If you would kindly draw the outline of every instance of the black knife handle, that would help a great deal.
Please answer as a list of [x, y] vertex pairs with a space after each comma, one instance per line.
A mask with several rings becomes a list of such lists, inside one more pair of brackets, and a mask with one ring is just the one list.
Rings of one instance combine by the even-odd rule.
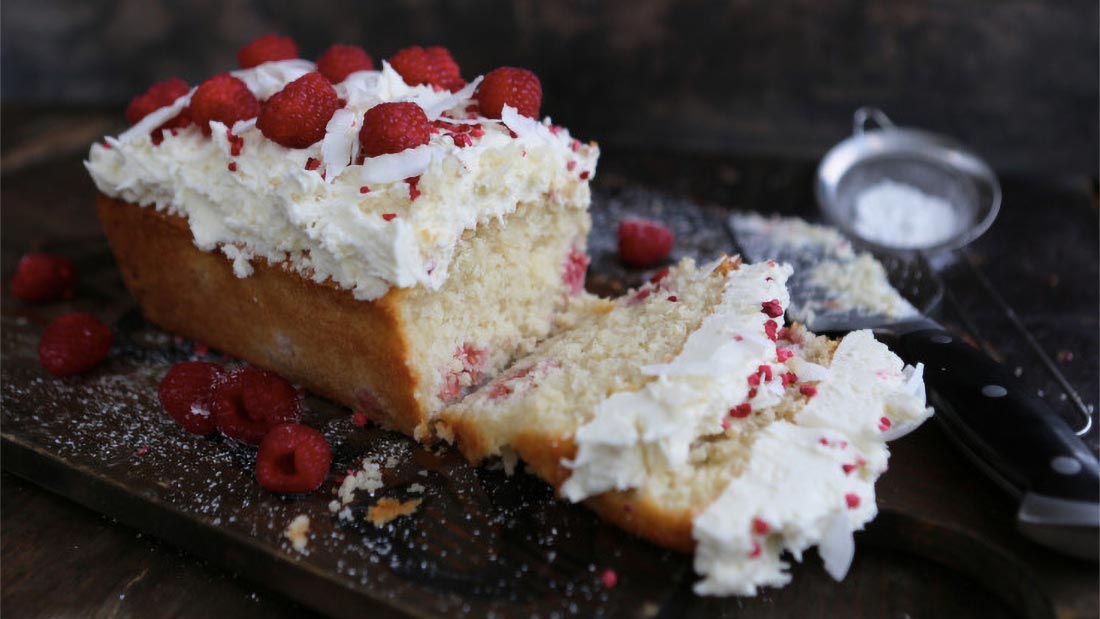
[[909, 363], [925, 363], [925, 384], [951, 404], [950, 410], [936, 412], [950, 417], [945, 420], [977, 454], [1020, 489], [1052, 497], [1094, 502], [1100, 501], [1100, 464], [1063, 419], [1001, 364], [942, 329], [923, 329], [899, 335], [899, 351]]

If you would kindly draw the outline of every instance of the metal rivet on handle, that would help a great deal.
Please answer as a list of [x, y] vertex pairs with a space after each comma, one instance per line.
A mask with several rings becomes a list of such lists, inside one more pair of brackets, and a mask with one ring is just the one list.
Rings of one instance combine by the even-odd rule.
[[981, 391], [982, 395], [992, 398], [999, 398], [1004, 396], [1007, 394], [1007, 390], [1003, 387], [999, 385], [985, 385]]
[[1050, 465], [1053, 470], [1060, 474], [1069, 476], [1078, 473], [1082, 468], [1081, 463], [1075, 458], [1067, 456], [1057, 456], [1051, 460]]
[[949, 335], [945, 334], [936, 334], [930, 338], [933, 343], [941, 344], [945, 344], [949, 343], [953, 340]]

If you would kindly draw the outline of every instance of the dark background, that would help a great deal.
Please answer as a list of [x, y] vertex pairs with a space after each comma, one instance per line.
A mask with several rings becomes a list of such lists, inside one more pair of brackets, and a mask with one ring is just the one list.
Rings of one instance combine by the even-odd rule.
[[305, 57], [313, 58], [332, 42], [359, 43], [378, 60], [411, 43], [448, 45], [469, 79], [503, 64], [531, 67], [543, 78], [544, 111], [585, 138], [600, 140], [608, 150], [751, 154], [815, 159], [850, 131], [850, 112], [864, 103], [882, 107], [898, 122], [953, 134], [987, 157], [1001, 171], [1095, 176], [1098, 165], [1098, 9], [1095, 0], [1044, 2], [1033, 0], [635, 0], [539, 2], [392, 0], [382, 2], [205, 0], [5, 0], [2, 7], [2, 97], [7, 106], [89, 104], [115, 110], [154, 81], [177, 75], [192, 83], [236, 65], [235, 50], [256, 35], [275, 31], [295, 36]]

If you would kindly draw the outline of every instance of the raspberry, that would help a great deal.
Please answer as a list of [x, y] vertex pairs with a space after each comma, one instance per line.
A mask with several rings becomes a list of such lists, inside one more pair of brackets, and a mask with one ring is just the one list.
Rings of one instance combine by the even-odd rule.
[[13, 296], [21, 301], [34, 302], [50, 301], [62, 298], [71, 298], [76, 284], [76, 273], [72, 262], [67, 258], [62, 256], [42, 253], [32, 253], [24, 256], [17, 265], [10, 289]]
[[426, 84], [455, 91], [463, 87], [465, 83], [461, 76], [459, 67], [447, 49], [443, 47], [435, 47], [423, 48], [419, 46], [412, 46], [400, 50], [388, 60], [393, 69], [400, 74], [406, 83], [412, 86]]
[[327, 477], [332, 461], [331, 449], [323, 435], [316, 430], [302, 425], [290, 423], [276, 426], [265, 436], [259, 446], [256, 462], [256, 477], [261, 486], [269, 491], [283, 493], [307, 493], [317, 489]]
[[250, 444], [258, 444], [270, 429], [280, 424], [297, 422], [299, 413], [299, 402], [296, 391], [290, 383], [276, 374], [251, 367], [247, 367], [228, 374], [214, 390], [211, 408], [217, 428], [228, 437]]
[[325, 134], [326, 125], [338, 107], [338, 96], [330, 83], [320, 73], [310, 72], [291, 82], [264, 103], [257, 119], [257, 126], [266, 137], [279, 144], [289, 148], [305, 148], [321, 140]]
[[207, 435], [215, 430], [214, 418], [211, 412], [211, 401], [215, 387], [224, 374], [222, 368], [215, 363], [199, 361], [176, 363], [166, 374], [159, 385], [158, 396], [162, 407], [183, 429], [194, 434]]
[[274, 34], [268, 34], [254, 39], [238, 51], [238, 61], [241, 68], [250, 68], [271, 61], [294, 59], [298, 57], [298, 48], [294, 39]]
[[377, 105], [366, 112], [360, 132], [360, 143], [366, 156], [371, 157], [399, 152], [428, 143], [431, 135], [431, 126], [422, 108], [414, 102], [390, 102]]
[[357, 71], [370, 70], [374, 68], [373, 58], [360, 47], [347, 45], [332, 45], [316, 60], [317, 70], [333, 84], [339, 83], [345, 80], [348, 75]]
[[79, 374], [90, 370], [105, 359], [111, 346], [113, 336], [111, 330], [94, 316], [84, 313], [70, 313], [57, 318], [45, 329], [41, 337], [38, 350], [40, 361], [44, 368], [52, 374], [59, 377]]
[[528, 70], [510, 67], [502, 67], [488, 73], [478, 88], [476, 96], [481, 114], [489, 118], [501, 118], [502, 107], [506, 104], [517, 109], [519, 114], [533, 118], [538, 118], [542, 95], [541, 84], [537, 76]]
[[260, 111], [260, 105], [256, 98], [243, 81], [226, 73], [211, 77], [200, 85], [192, 96], [190, 106], [190, 116], [199, 126], [205, 135], [211, 135], [210, 121], [218, 121], [230, 127], [237, 121], [256, 117]]
[[738, 405], [736, 407], [729, 409], [729, 416], [736, 418], [744, 418], [749, 416], [752, 412], [751, 404], [746, 402]]
[[154, 84], [144, 93], [135, 97], [126, 108], [126, 118], [131, 124], [135, 124], [149, 114], [176, 101], [180, 97], [188, 93], [190, 88], [186, 82], [177, 78], [173, 78]]
[[761, 304], [763, 313], [764, 313], [771, 318], [776, 318], [783, 315], [784, 311], [778, 299], [772, 299]]
[[618, 246], [621, 260], [628, 265], [645, 268], [656, 265], [667, 257], [674, 243], [674, 237], [672, 231], [658, 222], [641, 218], [629, 218], [620, 222], [618, 229]]

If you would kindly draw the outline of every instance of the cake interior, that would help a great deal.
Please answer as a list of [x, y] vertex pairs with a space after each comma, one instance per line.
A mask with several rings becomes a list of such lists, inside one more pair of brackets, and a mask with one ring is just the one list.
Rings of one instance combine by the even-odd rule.
[[591, 220], [586, 209], [542, 202], [522, 204], [512, 216], [492, 221], [467, 234], [461, 239], [449, 276], [439, 291], [419, 287], [400, 291], [401, 299], [396, 305], [406, 338], [408, 355], [405, 361], [418, 377], [415, 397], [426, 411], [435, 411], [457, 400], [485, 378], [495, 375], [518, 356], [529, 353], [552, 329], [558, 316], [584, 297], [585, 247]]

